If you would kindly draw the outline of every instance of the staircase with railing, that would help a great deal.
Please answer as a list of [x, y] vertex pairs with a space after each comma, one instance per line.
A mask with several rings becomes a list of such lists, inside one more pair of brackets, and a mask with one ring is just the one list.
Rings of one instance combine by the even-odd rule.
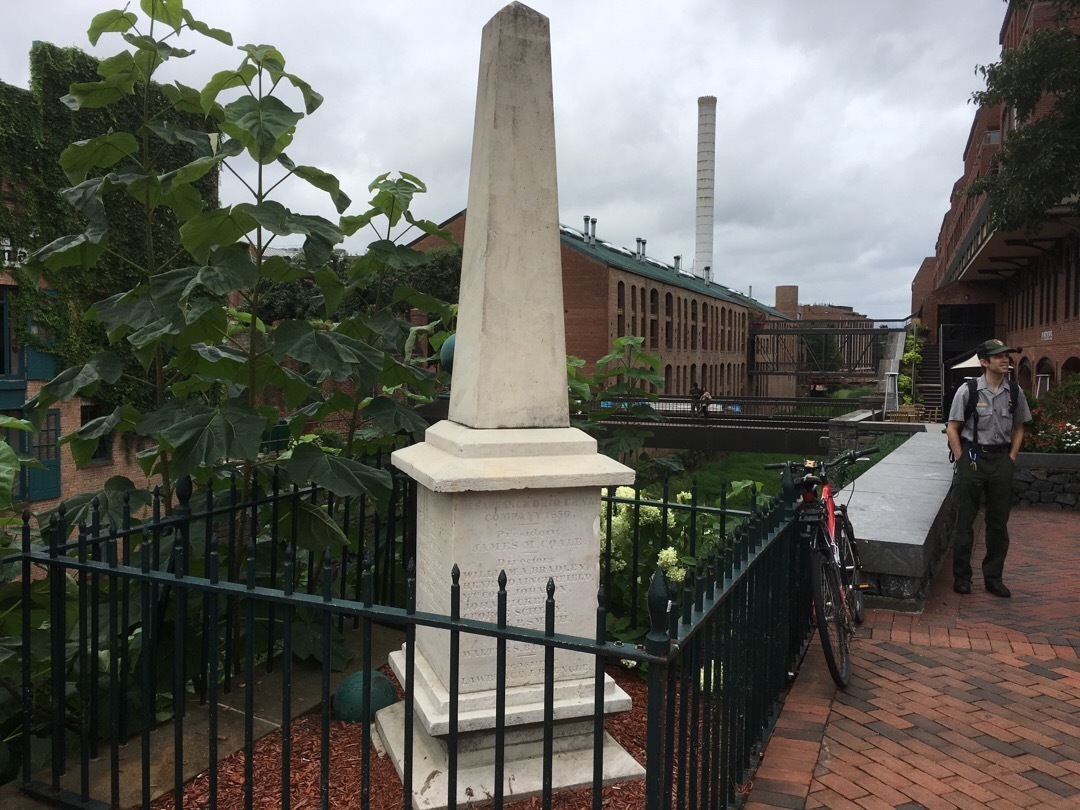
[[937, 422], [941, 420], [942, 385], [941, 356], [940, 345], [924, 343], [921, 349], [922, 361], [918, 368], [916, 386], [922, 400], [924, 421]]

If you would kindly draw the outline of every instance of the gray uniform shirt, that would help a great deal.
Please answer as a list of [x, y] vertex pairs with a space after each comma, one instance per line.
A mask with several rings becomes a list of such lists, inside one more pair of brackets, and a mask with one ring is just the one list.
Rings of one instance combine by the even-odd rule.
[[[985, 375], [978, 377], [976, 391], [978, 400], [973, 418], [978, 420], [978, 440], [980, 445], [1011, 444], [1013, 426], [1030, 421], [1032, 417], [1023, 389], [1018, 389], [1016, 407], [1013, 413], [1009, 413], [1010, 386], [1007, 380], [1003, 380], [1000, 390], [996, 393], [992, 392], [987, 385]], [[949, 421], [963, 421], [967, 405], [969, 387], [966, 381], [956, 392], [949, 413]], [[969, 441], [973, 441], [973, 429], [972, 420], [968, 420], [961, 428], [961, 437]]]

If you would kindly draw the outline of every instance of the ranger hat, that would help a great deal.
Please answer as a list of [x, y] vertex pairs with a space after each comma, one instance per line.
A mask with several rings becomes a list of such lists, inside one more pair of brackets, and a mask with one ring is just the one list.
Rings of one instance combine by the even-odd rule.
[[996, 339], [991, 339], [980, 344], [976, 349], [977, 356], [981, 358], [992, 356], [1004, 353], [1010, 353], [1018, 350], [1008, 346], [1001, 341]]

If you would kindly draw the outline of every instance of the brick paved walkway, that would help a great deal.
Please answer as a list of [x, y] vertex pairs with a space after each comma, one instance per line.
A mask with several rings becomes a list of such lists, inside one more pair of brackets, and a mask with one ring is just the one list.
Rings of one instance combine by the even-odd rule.
[[[901, 808], [905, 810], [959, 808], [1080, 808], [1080, 515], [1018, 507], [1010, 520], [1011, 547], [1004, 577], [1014, 596], [1003, 600], [985, 593], [977, 576], [970, 596], [952, 593], [951, 558], [945, 560], [921, 615], [869, 610], [853, 646], [853, 674], [847, 692], [835, 689], [814, 639], [757, 772], [746, 808]], [[977, 525], [975, 563], [982, 559], [981, 525]]]

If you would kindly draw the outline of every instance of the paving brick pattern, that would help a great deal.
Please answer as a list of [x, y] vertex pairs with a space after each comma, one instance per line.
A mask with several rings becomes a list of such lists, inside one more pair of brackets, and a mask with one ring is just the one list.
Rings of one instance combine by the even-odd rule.
[[[951, 558], [945, 560], [921, 615], [870, 609], [853, 647], [853, 676], [846, 692], [835, 689], [815, 640], [812, 644], [758, 768], [746, 807], [750, 810], [766, 808], [900, 808], [904, 810], [960, 808], [1080, 808], [1080, 531], [1074, 514], [1018, 507], [1010, 520], [1012, 543], [1004, 577], [1014, 596], [1004, 600], [987, 594], [977, 578], [969, 596], [952, 593]], [[981, 525], [976, 526], [975, 564], [981, 559]]]

